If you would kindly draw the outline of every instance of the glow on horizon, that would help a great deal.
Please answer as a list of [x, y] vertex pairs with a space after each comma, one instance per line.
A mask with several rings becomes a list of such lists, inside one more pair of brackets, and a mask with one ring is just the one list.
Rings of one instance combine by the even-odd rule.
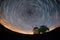
[[1, 24], [6, 28], [10, 30], [18, 33], [27, 34], [33, 34], [33, 32], [28, 32], [21, 30], [13, 28], [15, 27], [9, 26], [9, 25], [5, 23], [1, 20]]
[[[32, 35], [33, 33], [33, 29], [32, 32], [28, 31], [30, 32], [26, 31], [25, 31], [18, 29], [13, 28], [15, 27], [10, 26], [6, 23], [4, 23], [1, 19], [1, 24], [6, 28], [10, 30], [18, 33], [27, 34]], [[49, 27], [49, 31], [48, 32], [53, 30], [57, 27], [50, 26], [52, 27]]]

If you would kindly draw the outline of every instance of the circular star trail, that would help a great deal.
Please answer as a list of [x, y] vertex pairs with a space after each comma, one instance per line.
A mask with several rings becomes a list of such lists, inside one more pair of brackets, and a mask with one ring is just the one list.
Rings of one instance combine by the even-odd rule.
[[3, 0], [1, 3], [0, 10], [1, 8], [0, 13], [0, 18], [1, 16], [0, 20], [1, 18], [1, 24], [2, 24], [7, 28], [13, 31], [25, 34], [33, 34], [33, 31], [34, 25], [37, 25], [38, 27], [42, 25], [48, 25], [46, 26], [50, 28], [50, 30], [51, 30], [55, 28], [56, 26], [60, 26], [59, 23], [60, 25], [60, 1], [58, 0]]

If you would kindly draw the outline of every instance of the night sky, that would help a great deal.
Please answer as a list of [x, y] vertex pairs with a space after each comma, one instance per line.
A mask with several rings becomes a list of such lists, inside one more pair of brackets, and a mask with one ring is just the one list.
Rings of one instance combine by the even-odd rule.
[[[7, 28], [11, 30], [16, 31], [16, 32], [25, 33], [25, 34], [31, 34], [32, 33], [32, 31], [35, 25], [37, 25], [38, 27], [42, 25], [47, 25], [47, 27], [49, 27], [50, 29], [56, 27], [56, 26], [60, 26], [59, 24], [60, 24], [60, 0], [2, 0], [0, 1], [1, 4], [0, 4], [0, 19], [1, 19], [1, 22], [0, 23], [3, 24]], [[50, 28], [50, 27], [52, 27]]]

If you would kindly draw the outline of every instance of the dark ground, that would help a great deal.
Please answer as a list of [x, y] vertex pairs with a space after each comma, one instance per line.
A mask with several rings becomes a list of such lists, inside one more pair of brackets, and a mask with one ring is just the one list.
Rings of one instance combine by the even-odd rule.
[[55, 29], [52, 31], [44, 34], [32, 35], [26, 35], [14, 32], [5, 28], [4, 26], [0, 24], [0, 40], [60, 40], [60, 27]]

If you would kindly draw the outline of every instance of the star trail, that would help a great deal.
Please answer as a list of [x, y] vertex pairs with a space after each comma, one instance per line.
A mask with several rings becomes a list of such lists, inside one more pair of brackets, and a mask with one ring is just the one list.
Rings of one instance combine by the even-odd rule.
[[[23, 32], [28, 32], [28, 34], [32, 34], [29, 32], [32, 32], [34, 25], [37, 25], [38, 27], [42, 25], [47, 25], [50, 29], [50, 27], [54, 27], [53, 28], [57, 26], [60, 26], [59, 23], [60, 25], [60, 1], [58, 0], [3, 0], [2, 2], [1, 0], [0, 9], [0, 15], [1, 19], [0, 17], [1, 21], [1, 24], [6, 25], [6, 27], [12, 30], [13, 29], [15, 32], [18, 28], [19, 31], [18, 32], [20, 31], [20, 33], [23, 33], [19, 30], [25, 31]], [[11, 26], [10, 28], [8, 27]], [[8, 26], [7, 27], [7, 25], [8, 25]], [[13, 27], [14, 28], [12, 28], [12, 27]], [[16, 29], [16, 30], [15, 31], [15, 29]]]

